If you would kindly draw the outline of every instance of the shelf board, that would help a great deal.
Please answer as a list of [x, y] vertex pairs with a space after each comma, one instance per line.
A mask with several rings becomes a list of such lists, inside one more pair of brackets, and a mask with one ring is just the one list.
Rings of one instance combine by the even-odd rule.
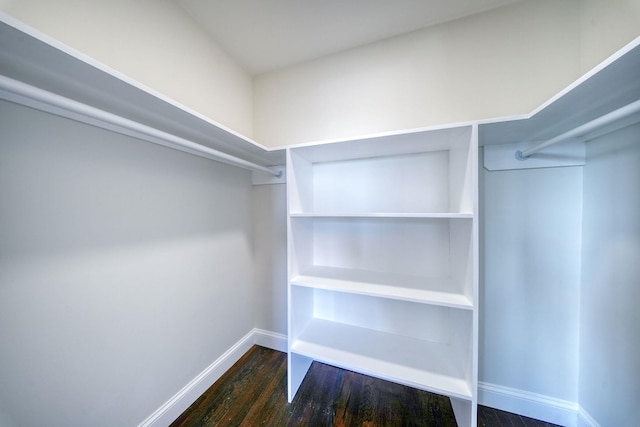
[[442, 344], [319, 319], [313, 319], [296, 340], [291, 343], [290, 351], [328, 364], [436, 393], [469, 401], [472, 397], [470, 385], [463, 378], [463, 366], [456, 366], [455, 362], [462, 359], [450, 346]]
[[473, 302], [462, 293], [452, 292], [453, 285], [449, 279], [433, 279], [407, 275], [321, 266], [311, 266], [290, 280], [292, 285], [385, 298], [471, 310], [473, 309]]
[[292, 147], [308, 161], [314, 163], [332, 162], [345, 160], [393, 156], [458, 149], [468, 147], [472, 132], [472, 126], [468, 124], [462, 124], [456, 127], [444, 126], [416, 129], [372, 135], [359, 136], [345, 139], [317, 141], [308, 144]]
[[338, 213], [334, 212], [330, 213], [312, 213], [292, 212], [288, 215], [293, 218], [422, 218], [427, 219], [431, 218], [436, 219], [471, 219], [474, 217], [473, 213], [468, 212], [452, 213], [447, 212], [429, 213], [420, 212], [416, 213], [404, 212], [386, 212], [364, 213], [349, 212], [345, 213]]
[[126, 118], [234, 156], [263, 165], [283, 165], [285, 161], [285, 149], [267, 150], [263, 146], [247, 137], [116, 71], [82, 54], [10, 17], [0, 17], [0, 74], [5, 76]]

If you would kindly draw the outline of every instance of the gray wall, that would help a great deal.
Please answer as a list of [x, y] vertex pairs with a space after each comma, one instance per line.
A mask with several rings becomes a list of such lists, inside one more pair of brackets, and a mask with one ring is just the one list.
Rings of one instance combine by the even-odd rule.
[[253, 328], [252, 287], [251, 185], [249, 172], [3, 102], [0, 106], [0, 423], [4, 426], [121, 426], [138, 424]]
[[[0, 101], [0, 426], [60, 425], [134, 425], [143, 420], [254, 327], [286, 334], [286, 190], [284, 185], [251, 186], [248, 172]], [[633, 397], [640, 395], [640, 340], [634, 329], [640, 322], [634, 303], [639, 300], [640, 254], [640, 167], [639, 126], [635, 126], [589, 143], [587, 167], [491, 172], [481, 169], [482, 235], [480, 381], [579, 403], [602, 425], [625, 425], [640, 417]], [[617, 409], [612, 412], [612, 395]]]
[[481, 274], [480, 381], [574, 402], [577, 400], [579, 307], [582, 199], [582, 167], [567, 167], [563, 168], [533, 169], [490, 172], [481, 167], [482, 233], [481, 237], [482, 269]]
[[253, 260], [254, 264], [254, 271], [255, 327], [285, 335], [287, 335], [287, 249], [286, 222], [287, 216], [286, 185], [282, 184], [274, 185], [255, 185], [252, 190], [252, 209], [254, 244]]
[[580, 327], [580, 404], [602, 427], [637, 425], [640, 415], [638, 400], [640, 392], [640, 311], [637, 306], [640, 301], [640, 125], [636, 125], [587, 143], [587, 164], [584, 169], [584, 206], [582, 284]]

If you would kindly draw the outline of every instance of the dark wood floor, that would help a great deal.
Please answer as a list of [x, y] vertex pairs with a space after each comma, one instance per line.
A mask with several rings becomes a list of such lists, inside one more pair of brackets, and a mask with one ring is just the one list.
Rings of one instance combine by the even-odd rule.
[[[286, 354], [259, 346], [255, 346], [245, 355], [170, 426], [188, 426], [359, 426], [414, 426], [455, 427], [456, 423], [448, 398], [315, 362], [312, 365], [293, 402], [288, 404], [286, 398]], [[550, 424], [517, 415], [480, 406], [478, 412], [478, 425], [489, 427], [552, 427]]]

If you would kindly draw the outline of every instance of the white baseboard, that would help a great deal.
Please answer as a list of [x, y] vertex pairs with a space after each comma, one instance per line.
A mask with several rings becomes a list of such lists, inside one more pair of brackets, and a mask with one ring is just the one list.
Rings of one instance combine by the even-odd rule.
[[229, 349], [165, 403], [141, 423], [137, 427], [166, 427], [179, 416], [194, 402], [255, 344], [276, 350], [287, 352], [287, 339], [285, 335], [259, 329], [253, 329]]
[[[255, 344], [283, 352], [287, 352], [287, 339], [286, 335], [255, 328], [248, 333], [158, 409], [141, 423], [137, 427], [165, 427], [171, 423], [217, 380]], [[521, 390], [488, 383], [480, 382], [478, 390], [479, 394], [478, 404], [569, 427], [601, 427], [582, 407], [573, 402]]]
[[287, 336], [283, 334], [277, 333], [255, 328], [252, 332], [254, 336], [254, 344], [269, 348], [275, 350], [283, 352], [287, 352]]
[[578, 413], [578, 422], [577, 426], [580, 427], [600, 427], [599, 423], [596, 422], [585, 409], [581, 406], [579, 406]]
[[[536, 419], [568, 427], [577, 427], [578, 411], [579, 406], [577, 403], [517, 389], [481, 382], [480, 381], [478, 390], [479, 404], [490, 407]], [[600, 427], [596, 425], [593, 427]]]

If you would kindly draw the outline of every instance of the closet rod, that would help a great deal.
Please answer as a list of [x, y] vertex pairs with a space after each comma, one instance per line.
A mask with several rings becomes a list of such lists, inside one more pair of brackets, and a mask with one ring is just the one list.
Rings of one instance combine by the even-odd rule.
[[132, 137], [189, 153], [246, 169], [260, 171], [280, 178], [282, 173], [211, 148], [117, 115], [79, 102], [7, 77], [0, 74], [0, 98], [43, 111]]
[[515, 156], [518, 160], [525, 160], [533, 154], [547, 147], [555, 144], [578, 136], [583, 135], [595, 130], [600, 127], [624, 118], [635, 113], [640, 112], [640, 99], [593, 120], [564, 133], [526, 150], [520, 150], [516, 151]]

